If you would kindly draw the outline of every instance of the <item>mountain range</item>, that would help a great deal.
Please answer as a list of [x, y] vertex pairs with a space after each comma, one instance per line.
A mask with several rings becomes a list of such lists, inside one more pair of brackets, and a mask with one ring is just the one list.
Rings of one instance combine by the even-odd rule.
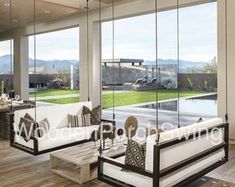
[[[66, 69], [70, 68], [70, 65], [76, 65], [80, 62], [76, 60], [43, 60], [37, 59], [36, 62], [37, 66], [40, 67], [44, 66], [45, 67], [49, 69], [65, 70]], [[3, 55], [5, 56], [0, 56], [0, 73], [5, 73], [9, 72], [11, 67], [10, 66], [10, 55]], [[30, 58], [29, 61], [29, 68], [35, 67], [34, 66], [34, 60]]]
[[[178, 62], [179, 64], [179, 66], [181, 70], [185, 70], [186, 69], [195, 67], [198, 68], [204, 67], [207, 63], [208, 62], [197, 62], [193, 61], [179, 60], [179, 61], [175, 59], [158, 59], [158, 65], [171, 64], [178, 65]], [[146, 61], [145, 60], [144, 65], [151, 65], [155, 66], [156, 65], [156, 61]]]
[[[39, 67], [43, 66], [49, 69], [64, 70], [70, 68], [71, 65], [78, 65], [79, 63], [79, 61], [75, 60], [43, 60], [37, 59], [36, 62], [37, 66]], [[180, 60], [179, 62], [180, 66], [180, 70], [182, 71], [188, 68], [192, 68], [195, 67], [200, 68], [204, 66], [205, 66], [206, 62], [194, 62], [190, 61]], [[0, 56], [0, 73], [8, 73], [10, 70], [10, 55], [3, 55], [5, 56]], [[158, 64], [160, 65], [169, 64], [173, 64], [177, 65], [178, 63], [178, 61], [173, 59], [158, 59]], [[154, 61], [146, 61], [142, 64], [145, 65], [149, 65], [153, 66], [157, 63]], [[29, 68], [35, 67], [34, 66], [34, 60], [30, 58], [29, 61]]]

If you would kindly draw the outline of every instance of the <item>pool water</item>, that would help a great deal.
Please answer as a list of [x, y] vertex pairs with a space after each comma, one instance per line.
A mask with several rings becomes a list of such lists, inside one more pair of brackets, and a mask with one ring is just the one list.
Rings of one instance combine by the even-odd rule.
[[[217, 116], [217, 94], [212, 94], [214, 95], [211, 95], [196, 97], [185, 99], [183, 99], [171, 101], [162, 102], [158, 104], [158, 109], [161, 110], [169, 111], [173, 111], [177, 112], [178, 108], [178, 104], [179, 106], [179, 112], [186, 113], [199, 114], [211, 116]], [[138, 107], [145, 108], [156, 109], [156, 103], [154, 104], [152, 104], [140, 106]]]

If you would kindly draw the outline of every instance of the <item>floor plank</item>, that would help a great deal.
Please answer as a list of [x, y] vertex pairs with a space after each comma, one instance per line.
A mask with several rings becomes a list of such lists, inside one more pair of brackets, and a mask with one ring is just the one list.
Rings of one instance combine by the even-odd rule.
[[[9, 146], [9, 142], [0, 140], [0, 187], [56, 187], [80, 187], [81, 185], [76, 184], [71, 181], [57, 175], [50, 171], [49, 162], [49, 154], [38, 156], [35, 157], [16, 149]], [[235, 145], [230, 146], [230, 162], [212, 172], [208, 176], [219, 180], [210, 179], [206, 181], [200, 181], [193, 184], [194, 187], [199, 186], [204, 187], [211, 186], [215, 187], [220, 186], [235, 186], [229, 183], [235, 183]], [[82, 186], [84, 187], [107, 187], [110, 186], [97, 180], [94, 180]], [[220, 180], [228, 181], [227, 184]]]

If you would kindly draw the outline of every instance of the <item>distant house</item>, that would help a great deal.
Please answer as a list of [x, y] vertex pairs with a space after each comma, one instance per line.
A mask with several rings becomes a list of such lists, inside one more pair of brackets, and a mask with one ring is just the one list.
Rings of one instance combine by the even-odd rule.
[[[62, 71], [61, 71], [57, 69], [47, 67], [43, 66], [38, 66], [40, 67], [33, 68], [35, 67], [29, 68], [29, 74], [50, 74], [50, 75], [54, 74], [58, 74], [62, 73]], [[66, 73], [70, 73], [69, 70], [64, 70], [63, 69], [63, 73], [68, 74]]]

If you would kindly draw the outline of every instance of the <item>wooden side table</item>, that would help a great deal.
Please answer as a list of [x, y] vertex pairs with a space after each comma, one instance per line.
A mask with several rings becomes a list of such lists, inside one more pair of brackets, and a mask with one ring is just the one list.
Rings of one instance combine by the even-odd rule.
[[[97, 166], [99, 153], [98, 150], [93, 148], [94, 147], [92, 142], [88, 142], [83, 144], [52, 153], [50, 155], [51, 170], [55, 173], [68, 179], [80, 184], [83, 184], [96, 178], [97, 178]], [[126, 151], [126, 146], [122, 144], [124, 143], [119, 143], [115, 141], [113, 146], [109, 150], [105, 150], [103, 153], [104, 156], [113, 157], [117, 157], [122, 156], [124, 155]], [[111, 140], [110, 143], [111, 145]]]
[[8, 117], [9, 117], [8, 113], [9, 111], [8, 107], [2, 106], [0, 108], [0, 138], [3, 139], [9, 139], [9, 135], [10, 127]]
[[[2, 106], [1, 104], [0, 107], [0, 139], [9, 139], [10, 137], [10, 119], [9, 112], [11, 111], [10, 106], [6, 105]], [[21, 105], [13, 106], [13, 111], [25, 109], [31, 108], [31, 105], [27, 104], [19, 104]]]

